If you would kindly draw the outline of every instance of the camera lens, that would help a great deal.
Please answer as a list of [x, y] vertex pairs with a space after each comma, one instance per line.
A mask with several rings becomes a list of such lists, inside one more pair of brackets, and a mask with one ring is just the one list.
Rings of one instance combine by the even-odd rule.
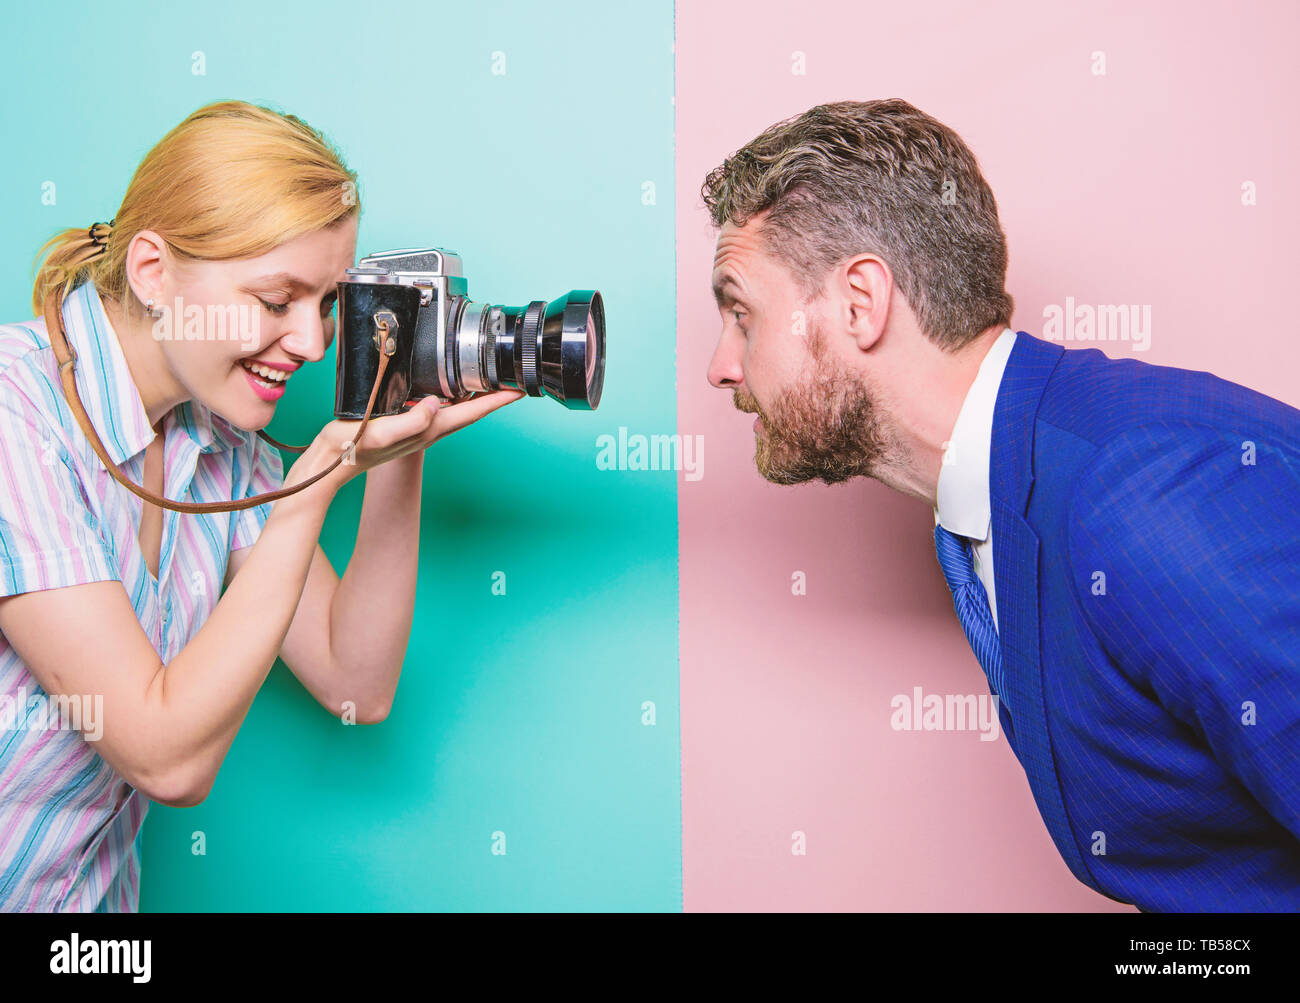
[[464, 391], [481, 391], [505, 388], [521, 389], [531, 396], [549, 396], [571, 409], [597, 409], [603, 388], [605, 333], [603, 301], [598, 290], [574, 290], [550, 302], [534, 301], [525, 306], [488, 305], [462, 301], [454, 323], [448, 325], [449, 344], [443, 353], [448, 377]]

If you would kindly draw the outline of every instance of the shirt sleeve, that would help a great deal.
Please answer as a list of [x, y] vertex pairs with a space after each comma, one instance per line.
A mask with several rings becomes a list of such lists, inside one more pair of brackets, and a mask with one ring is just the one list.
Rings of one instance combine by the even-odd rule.
[[[1300, 537], [1293, 520], [1300, 507], [1300, 454], [1285, 441], [1261, 442], [1251, 462], [1244, 462], [1241, 435], [1185, 424], [1139, 428], [1108, 445], [1082, 478], [1070, 520], [1071, 557], [1080, 605], [1094, 633], [1117, 666], [1202, 739], [1220, 765], [1238, 780], [1275, 819], [1300, 838]], [[1098, 571], [1105, 574], [1105, 593], [1092, 591]]]
[[8, 384], [0, 383], [0, 597], [100, 581], [121, 580], [120, 572], [112, 545], [104, 539], [99, 517], [92, 508], [64, 438], [24, 395]]
[[[246, 489], [237, 497], [244, 498], [279, 489], [283, 485], [283, 466], [280, 451], [259, 436], [253, 435], [252, 444], [251, 474]], [[234, 551], [254, 545], [270, 513], [271, 502], [239, 511], [230, 549]]]

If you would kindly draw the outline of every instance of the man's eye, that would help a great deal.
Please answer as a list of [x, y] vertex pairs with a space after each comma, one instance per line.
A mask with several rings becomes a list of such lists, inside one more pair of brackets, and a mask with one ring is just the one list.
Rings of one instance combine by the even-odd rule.
[[289, 306], [287, 303], [281, 304], [268, 302], [259, 298], [259, 300], [269, 313], [277, 316], [281, 316], [287, 313]]
[[734, 310], [731, 311], [731, 315], [735, 318], [737, 325], [741, 325], [744, 317], [746, 316], [743, 312]]

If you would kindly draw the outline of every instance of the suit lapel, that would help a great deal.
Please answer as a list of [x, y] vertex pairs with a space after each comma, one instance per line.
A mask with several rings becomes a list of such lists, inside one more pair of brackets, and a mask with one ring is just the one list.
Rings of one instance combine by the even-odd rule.
[[1040, 624], [1039, 539], [1024, 517], [1034, 481], [1033, 464], [1034, 428], [1037, 410], [1049, 379], [1065, 349], [1018, 331], [999, 389], [994, 415], [990, 459], [990, 494], [993, 540], [995, 586], [999, 619], [999, 635], [1014, 736], [1013, 749], [1025, 770], [1034, 798], [1056, 847], [1076, 878], [1096, 889], [1069, 825], [1049, 736], [1043, 689]]

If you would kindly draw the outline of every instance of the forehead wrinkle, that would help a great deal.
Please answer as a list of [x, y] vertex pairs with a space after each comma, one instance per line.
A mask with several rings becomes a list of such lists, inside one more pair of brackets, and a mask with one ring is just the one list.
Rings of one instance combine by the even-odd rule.
[[719, 305], [736, 301], [734, 296], [728, 291], [733, 289], [744, 295], [744, 288], [731, 259], [736, 256], [731, 253], [731, 249], [725, 248], [720, 244], [714, 264], [714, 277], [712, 287], [715, 298]]

